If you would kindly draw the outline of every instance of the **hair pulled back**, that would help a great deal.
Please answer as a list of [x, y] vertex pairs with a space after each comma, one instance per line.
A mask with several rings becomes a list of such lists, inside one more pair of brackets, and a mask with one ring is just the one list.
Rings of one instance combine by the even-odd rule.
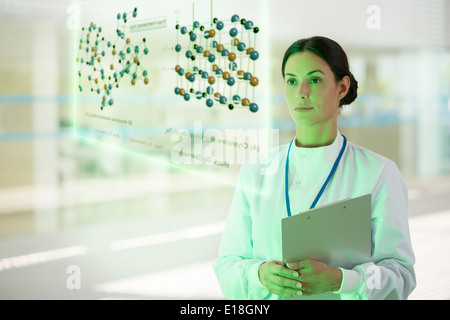
[[319, 56], [327, 63], [334, 74], [336, 81], [340, 81], [344, 76], [348, 76], [350, 79], [350, 87], [345, 97], [341, 99], [339, 107], [350, 104], [356, 99], [357, 95], [358, 83], [349, 69], [349, 65], [347, 56], [345, 52], [339, 44], [333, 40], [325, 37], [317, 36], [301, 39], [293, 43], [287, 50], [283, 58], [282, 65], [282, 76], [285, 77], [285, 66], [288, 59], [292, 54], [299, 52], [309, 51]]

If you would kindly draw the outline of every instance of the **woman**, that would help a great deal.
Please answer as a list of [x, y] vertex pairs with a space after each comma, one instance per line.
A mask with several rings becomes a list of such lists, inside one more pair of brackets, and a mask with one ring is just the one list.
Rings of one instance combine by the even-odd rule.
[[[278, 172], [273, 175], [261, 175], [262, 164], [243, 165], [239, 177], [239, 184], [248, 188], [236, 189], [219, 250], [219, 257], [213, 266], [225, 297], [231, 299], [281, 299], [300, 296], [313, 298], [317, 294], [327, 294], [326, 298], [347, 299], [406, 299], [415, 287], [414, 256], [410, 241], [407, 212], [407, 190], [402, 177], [394, 162], [380, 155], [347, 141], [337, 128], [337, 118], [341, 107], [353, 102], [357, 96], [357, 82], [350, 71], [346, 54], [338, 43], [325, 37], [313, 37], [297, 41], [288, 48], [283, 59], [282, 72], [285, 81], [284, 92], [291, 116], [296, 124], [295, 140], [289, 145], [284, 145], [272, 150], [265, 161], [270, 165], [278, 165]], [[315, 260], [298, 261], [284, 266], [281, 261], [281, 218], [309, 209], [314, 199], [319, 198], [315, 205], [319, 206], [344, 199], [370, 194], [372, 195], [372, 261], [356, 266], [352, 269], [334, 268]], [[368, 277], [373, 270], [377, 271], [378, 285], [367, 285]], [[249, 191], [257, 186], [271, 190], [266, 195]], [[336, 168], [326, 186], [324, 182], [334, 164]], [[285, 198], [285, 179], [287, 179], [288, 194]], [[323, 187], [323, 193], [318, 197], [319, 190]]]

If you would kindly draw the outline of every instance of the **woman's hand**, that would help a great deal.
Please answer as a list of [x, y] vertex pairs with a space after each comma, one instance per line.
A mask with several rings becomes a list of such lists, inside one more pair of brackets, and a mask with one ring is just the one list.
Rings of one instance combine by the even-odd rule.
[[330, 267], [324, 263], [313, 260], [303, 260], [305, 261], [289, 262], [285, 268], [281, 261], [272, 261], [261, 264], [259, 270], [259, 277], [262, 284], [272, 293], [278, 295], [287, 297], [291, 296], [308, 295], [316, 294], [333, 291], [337, 291], [340, 287], [342, 278], [341, 270]]
[[299, 280], [295, 280], [299, 275], [297, 271], [284, 267], [282, 261], [269, 261], [261, 264], [259, 268], [259, 278], [262, 284], [267, 288], [269, 292], [274, 294], [287, 297], [292, 296], [303, 295], [301, 290], [302, 285]]
[[304, 261], [292, 262], [287, 264], [288, 269], [295, 271], [300, 275], [296, 278], [302, 283], [302, 289], [303, 294], [308, 295], [316, 294], [339, 290], [342, 279], [342, 273], [340, 269], [333, 268], [322, 262], [311, 260], [302, 260]]

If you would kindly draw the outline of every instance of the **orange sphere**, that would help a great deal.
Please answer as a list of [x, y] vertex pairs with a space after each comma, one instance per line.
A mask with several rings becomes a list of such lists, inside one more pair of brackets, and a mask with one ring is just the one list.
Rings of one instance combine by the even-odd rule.
[[189, 76], [192, 74], [190, 72], [186, 72], [185, 76], [187, 80], [188, 78], [189, 80]]
[[220, 68], [218, 66], [217, 64], [213, 64], [212, 70], [215, 71]]
[[178, 71], [181, 67], [182, 66], [178, 65], [175, 67], [175, 71], [178, 72]]
[[233, 43], [234, 46], [237, 46], [239, 42], [240, 42], [238, 38], [234, 38]]
[[227, 72], [223, 72], [222, 76], [224, 80], [226, 80], [230, 77], [230, 73], [226, 71]]
[[210, 55], [210, 51], [206, 50], [207, 51], [204, 51], [203, 55], [205, 56], [203, 57], [208, 57]]
[[211, 38], [215, 36], [216, 32], [214, 29], [210, 29], [208, 33], [208, 36]]
[[243, 70], [239, 70], [237, 73], [239, 79], [242, 79], [244, 76], [245, 72]]
[[242, 105], [245, 106], [249, 106], [250, 104], [250, 100], [248, 98], [244, 98], [243, 100], [242, 98]]
[[246, 53], [249, 55], [253, 50], [254, 52], [254, 49], [250, 47], [246, 49]]
[[236, 54], [234, 52], [230, 52], [228, 56], [229, 61], [233, 62], [233, 60], [234, 62], [236, 58]]
[[185, 92], [186, 93], [185, 89], [182, 88], [179, 90], [179, 94], [182, 96], [184, 96]]
[[208, 83], [212, 85], [213, 84], [215, 83], [215, 77], [213, 76], [209, 76], [208, 79]]
[[251, 85], [253, 86], [257, 86], [259, 82], [258, 78], [256, 77], [251, 77], [250, 82]]
[[219, 99], [221, 96], [222, 95], [218, 92], [217, 92], [215, 94], [214, 92], [214, 97], [216, 100], [220, 100]]
[[217, 46], [217, 50], [218, 52], [222, 52], [224, 49], [224, 45], [222, 44], [218, 44]]
[[148, 77], [145, 77], [144, 80], [144, 84], [146, 84], [146, 86], [149, 82], [149, 81]]

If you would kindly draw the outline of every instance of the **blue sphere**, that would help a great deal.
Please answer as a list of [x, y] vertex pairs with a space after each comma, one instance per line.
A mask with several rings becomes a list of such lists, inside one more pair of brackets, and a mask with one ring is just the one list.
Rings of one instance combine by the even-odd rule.
[[240, 19], [239, 15], [236, 14], [232, 16], [231, 21], [234, 22], [238, 22]]
[[211, 95], [212, 94], [214, 93], [214, 88], [212, 86], [208, 86], [206, 89], [207, 94]]
[[229, 68], [231, 71], [235, 71], [237, 68], [237, 63], [235, 62], [230, 62], [229, 64]]
[[212, 107], [214, 103], [212, 99], [208, 99], [206, 100], [206, 104], [208, 107]]
[[239, 95], [235, 95], [232, 97], [233, 103], [238, 104], [240, 103], [241, 99]]
[[196, 93], [196, 97], [197, 99], [201, 99], [202, 97], [202, 92], [201, 91], [197, 91]]
[[190, 38], [191, 41], [195, 41], [197, 37], [195, 33], [191, 33]]
[[194, 26], [194, 29], [199, 27], [200, 25], [201, 24], [197, 21], [194, 21], [193, 28]]
[[254, 26], [252, 21], [246, 21], [244, 26], [246, 30], [249, 30], [253, 28], [253, 26]]
[[196, 75], [192, 74], [188, 76], [190, 77], [187, 79], [191, 82], [194, 82], [195, 80], [195, 76]]
[[147, 48], [144, 49], [144, 54], [147, 55], [149, 51], [149, 49]]
[[236, 28], [232, 28], [229, 33], [231, 37], [236, 37], [238, 33], [238, 30]]
[[202, 46], [198, 46], [196, 50], [198, 54], [199, 53], [203, 53], [203, 51], [204, 51]]
[[216, 70], [216, 75], [219, 75], [223, 73], [223, 70], [219, 68], [217, 69]]
[[185, 101], [189, 101], [190, 97], [189, 93], [185, 93], [184, 95], [184, 99]]
[[216, 25], [216, 26], [219, 31], [223, 29], [224, 25], [225, 24], [221, 21], [218, 21]]
[[212, 63], [213, 62], [215, 61], [215, 57], [214, 54], [210, 54], [208, 57], [208, 61]]
[[239, 42], [237, 46], [238, 51], [242, 52], [243, 51], [246, 49], [246, 46], [244, 42]]
[[175, 47], [175, 51], [178, 52], [180, 52], [182, 48], [180, 44], [177, 44]]
[[182, 27], [180, 30], [181, 34], [186, 34], [187, 32], [187, 28], [186, 27]]
[[221, 56], [226, 57], [229, 55], [229, 51], [227, 49], [223, 49], [221, 53]]
[[191, 58], [192, 54], [193, 53], [189, 50], [187, 50], [185, 54], [187, 58]]
[[244, 80], [250, 80], [252, 76], [253, 75], [249, 72], [246, 72], [244, 75]]
[[235, 83], [235, 79], [233, 77], [229, 77], [227, 80], [227, 84], [230, 86], [233, 86]]
[[218, 42], [214, 40], [212, 43], [213, 48], [216, 48], [218, 46]]
[[226, 97], [222, 95], [223, 96], [220, 96], [219, 100], [221, 104], [226, 104], [227, 102], [227, 101]]
[[177, 86], [174, 91], [176, 95], [178, 95], [180, 90], [179, 86], [178, 88]]
[[208, 73], [205, 71], [202, 72], [202, 77], [203, 79], [207, 79], [208, 77]]
[[178, 73], [181, 77], [184, 73], [184, 69], [183, 68], [179, 68]]
[[253, 112], [253, 113], [258, 111], [258, 105], [255, 103], [251, 103], [249, 107], [250, 111]]
[[259, 58], [259, 54], [257, 50], [256, 52], [255, 50], [250, 53], [250, 58], [255, 61], [256, 60]]

